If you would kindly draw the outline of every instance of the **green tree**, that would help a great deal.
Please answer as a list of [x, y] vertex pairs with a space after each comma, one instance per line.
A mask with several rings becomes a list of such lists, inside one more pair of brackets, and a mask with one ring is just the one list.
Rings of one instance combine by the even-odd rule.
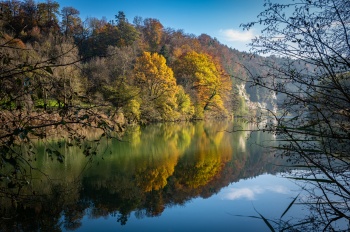
[[119, 11], [117, 16], [116, 14], [116, 16], [118, 32], [118, 44], [116, 44], [120, 47], [125, 46], [129, 46], [133, 44], [138, 38], [139, 35], [137, 31], [134, 26], [133, 26], [129, 23], [128, 22], [124, 13], [125, 12]]
[[38, 24], [42, 31], [44, 31], [47, 33], [51, 31], [54, 32], [58, 32], [59, 30], [58, 20], [59, 10], [59, 5], [56, 1], [48, 0], [46, 2], [42, 3], [38, 3], [37, 7], [38, 9], [37, 18]]
[[178, 87], [178, 91], [176, 95], [176, 100], [178, 107], [178, 111], [181, 115], [182, 119], [187, 120], [191, 119], [194, 114], [194, 108], [191, 101], [190, 96], [187, 94], [186, 93], [184, 89], [180, 84]]
[[25, 42], [30, 41], [38, 41], [42, 33], [46, 35], [50, 32], [59, 32], [58, 20], [57, 19], [59, 4], [50, 0], [45, 3], [36, 3], [32, 0], [18, 1], [0, 1], [1, 11], [1, 24], [3, 28], [7, 33], [12, 34], [17, 38], [19, 38]]
[[26, 0], [22, 2], [21, 6], [21, 10], [22, 18], [26, 23], [26, 30], [30, 30], [34, 27], [37, 26], [37, 20], [36, 22], [37, 14], [37, 7], [36, 3], [32, 0]]
[[143, 32], [145, 39], [147, 42], [149, 46], [149, 50], [152, 52], [158, 52], [159, 50], [159, 46], [162, 38], [163, 32], [163, 26], [159, 21], [159, 20], [151, 18], [146, 18], [148, 19], [145, 19], [143, 23], [144, 23]]
[[61, 22], [61, 26], [64, 34], [67, 36], [77, 35], [82, 33], [81, 23], [81, 19], [79, 17], [80, 12], [76, 9], [72, 7], [63, 7], [61, 11], [62, 18]]
[[132, 77], [133, 73], [133, 63], [136, 58], [136, 50], [131, 47], [121, 47], [123, 48], [109, 46], [107, 50], [107, 54], [108, 58], [94, 58], [92, 59], [84, 65], [84, 74], [85, 72], [89, 82], [89, 89], [93, 95], [97, 104], [99, 100], [102, 101], [113, 106], [112, 110], [127, 115], [130, 121], [139, 121], [140, 117], [139, 107], [140, 107], [138, 95], [140, 91], [134, 84], [134, 81]]
[[124, 12], [120, 11], [116, 16], [116, 20], [117, 24], [113, 22], [108, 22], [104, 19], [89, 18], [88, 23], [88, 27], [83, 30], [88, 32], [88, 38], [84, 39], [80, 44], [80, 51], [83, 56], [87, 59], [97, 56], [107, 56], [109, 46], [126, 47], [135, 47], [135, 43], [139, 38], [140, 34], [139, 33], [134, 26], [129, 23], [126, 18]]
[[23, 31], [24, 27], [20, 13], [21, 11], [21, 2], [17, 0], [12, 0], [14, 1], [3, 1], [0, 3], [1, 5], [2, 17], [1, 21], [3, 28], [6, 32], [10, 32], [14, 34], [16, 38], [17, 37], [18, 37], [22, 31]]
[[91, 59], [92, 57], [101, 56], [106, 56], [107, 54], [107, 50], [108, 46], [116, 46], [118, 43], [119, 39], [119, 32], [117, 27], [109, 23], [105, 23], [100, 21], [97, 26], [95, 30], [93, 30], [91, 37], [90, 37], [82, 42], [80, 50], [83, 56], [87, 59]]

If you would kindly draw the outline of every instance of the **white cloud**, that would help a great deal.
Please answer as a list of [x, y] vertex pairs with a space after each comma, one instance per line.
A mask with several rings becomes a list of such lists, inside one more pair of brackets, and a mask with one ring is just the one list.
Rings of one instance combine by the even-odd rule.
[[225, 40], [232, 42], [248, 42], [252, 39], [256, 37], [255, 36], [252, 30], [246, 31], [242, 31], [231, 29], [226, 29], [224, 30], [222, 29], [219, 31], [222, 36], [223, 36]]
[[267, 191], [269, 191], [282, 194], [287, 194], [289, 191], [285, 186], [277, 185], [274, 186], [263, 186], [265, 187], [258, 186], [239, 188], [233, 188], [229, 189], [229, 192], [225, 194], [224, 199], [233, 200], [244, 198], [248, 200], [255, 200], [257, 194], [262, 194]]

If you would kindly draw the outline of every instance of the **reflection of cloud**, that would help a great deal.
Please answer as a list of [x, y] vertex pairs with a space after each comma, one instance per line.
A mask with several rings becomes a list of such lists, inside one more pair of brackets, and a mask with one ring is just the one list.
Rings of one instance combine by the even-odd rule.
[[231, 29], [224, 29], [226, 30], [221, 29], [220, 31], [220, 35], [221, 33], [227, 41], [236, 42], [247, 42], [254, 38], [255, 36], [252, 30], [246, 31], [242, 31]]
[[258, 186], [239, 188], [231, 188], [227, 194], [225, 194], [224, 199], [232, 200], [236, 200], [241, 198], [245, 198], [248, 200], [254, 200], [258, 194], [262, 194], [267, 191], [269, 191], [282, 194], [286, 194], [288, 193], [288, 189], [284, 186], [280, 185], [276, 185], [274, 186], [263, 186], [265, 187]]
[[256, 192], [255, 193], [254, 189], [244, 188], [240, 188], [242, 189], [231, 189], [229, 193], [224, 197], [225, 199], [234, 200], [242, 198], [245, 198], [249, 200], [254, 200]]
[[273, 192], [282, 194], [286, 194], [288, 193], [288, 189], [285, 186], [279, 185], [275, 186], [270, 186], [266, 187], [266, 189]]

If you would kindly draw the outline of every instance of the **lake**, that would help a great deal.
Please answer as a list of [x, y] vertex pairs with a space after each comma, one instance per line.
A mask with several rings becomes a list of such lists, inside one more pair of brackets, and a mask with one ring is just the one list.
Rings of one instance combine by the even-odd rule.
[[[284, 161], [275, 157], [274, 153], [263, 147], [275, 145], [275, 139], [271, 134], [259, 132], [252, 133], [248, 131], [252, 126], [243, 122], [221, 121], [216, 122], [198, 121], [200, 122], [166, 123], [130, 128], [120, 140], [114, 139], [102, 140], [92, 148], [98, 154], [86, 157], [82, 153], [83, 148], [68, 146], [69, 142], [63, 141], [60, 150], [65, 157], [62, 164], [52, 159], [46, 151], [50, 147], [50, 143], [37, 143], [39, 153], [32, 164], [38, 171], [32, 171], [32, 182], [22, 190], [23, 200], [19, 202], [11, 200], [1, 199], [1, 222], [0, 231], [22, 230], [27, 231], [185, 231], [270, 231], [264, 220], [253, 218], [260, 214], [267, 218], [275, 219], [280, 217], [293, 199], [300, 191], [300, 187], [288, 179], [282, 177]], [[285, 217], [294, 217], [301, 214], [301, 209], [293, 206]], [[238, 132], [230, 133], [234, 128], [244, 130]]]

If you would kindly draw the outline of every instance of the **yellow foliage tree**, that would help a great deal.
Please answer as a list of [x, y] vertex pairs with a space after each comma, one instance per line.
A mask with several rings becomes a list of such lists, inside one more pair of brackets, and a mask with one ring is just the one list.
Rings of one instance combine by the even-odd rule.
[[183, 86], [186, 92], [190, 94], [191, 98], [195, 105], [196, 117], [200, 118], [204, 117], [204, 111], [215, 112], [215, 116], [222, 115], [227, 115], [227, 111], [224, 105], [224, 100], [226, 96], [229, 93], [231, 84], [227, 82], [227, 75], [225, 75], [220, 66], [211, 56], [191, 51], [181, 56], [174, 64], [174, 71], [179, 84]]
[[142, 118], [149, 120], [176, 120], [179, 116], [177, 109], [176, 95], [178, 91], [178, 87], [176, 83], [176, 79], [174, 78], [172, 69], [166, 65], [166, 60], [163, 56], [156, 53], [144, 52], [141, 56], [137, 58], [134, 69], [135, 77], [135, 84], [141, 88], [141, 96], [143, 103], [141, 106], [141, 110]]
[[178, 106], [178, 111], [181, 115], [183, 117], [181, 118], [186, 120], [189, 119], [193, 116], [194, 112], [194, 108], [191, 101], [190, 96], [187, 94], [186, 93], [184, 89], [180, 84], [178, 87], [178, 91], [176, 95], [176, 98]]

